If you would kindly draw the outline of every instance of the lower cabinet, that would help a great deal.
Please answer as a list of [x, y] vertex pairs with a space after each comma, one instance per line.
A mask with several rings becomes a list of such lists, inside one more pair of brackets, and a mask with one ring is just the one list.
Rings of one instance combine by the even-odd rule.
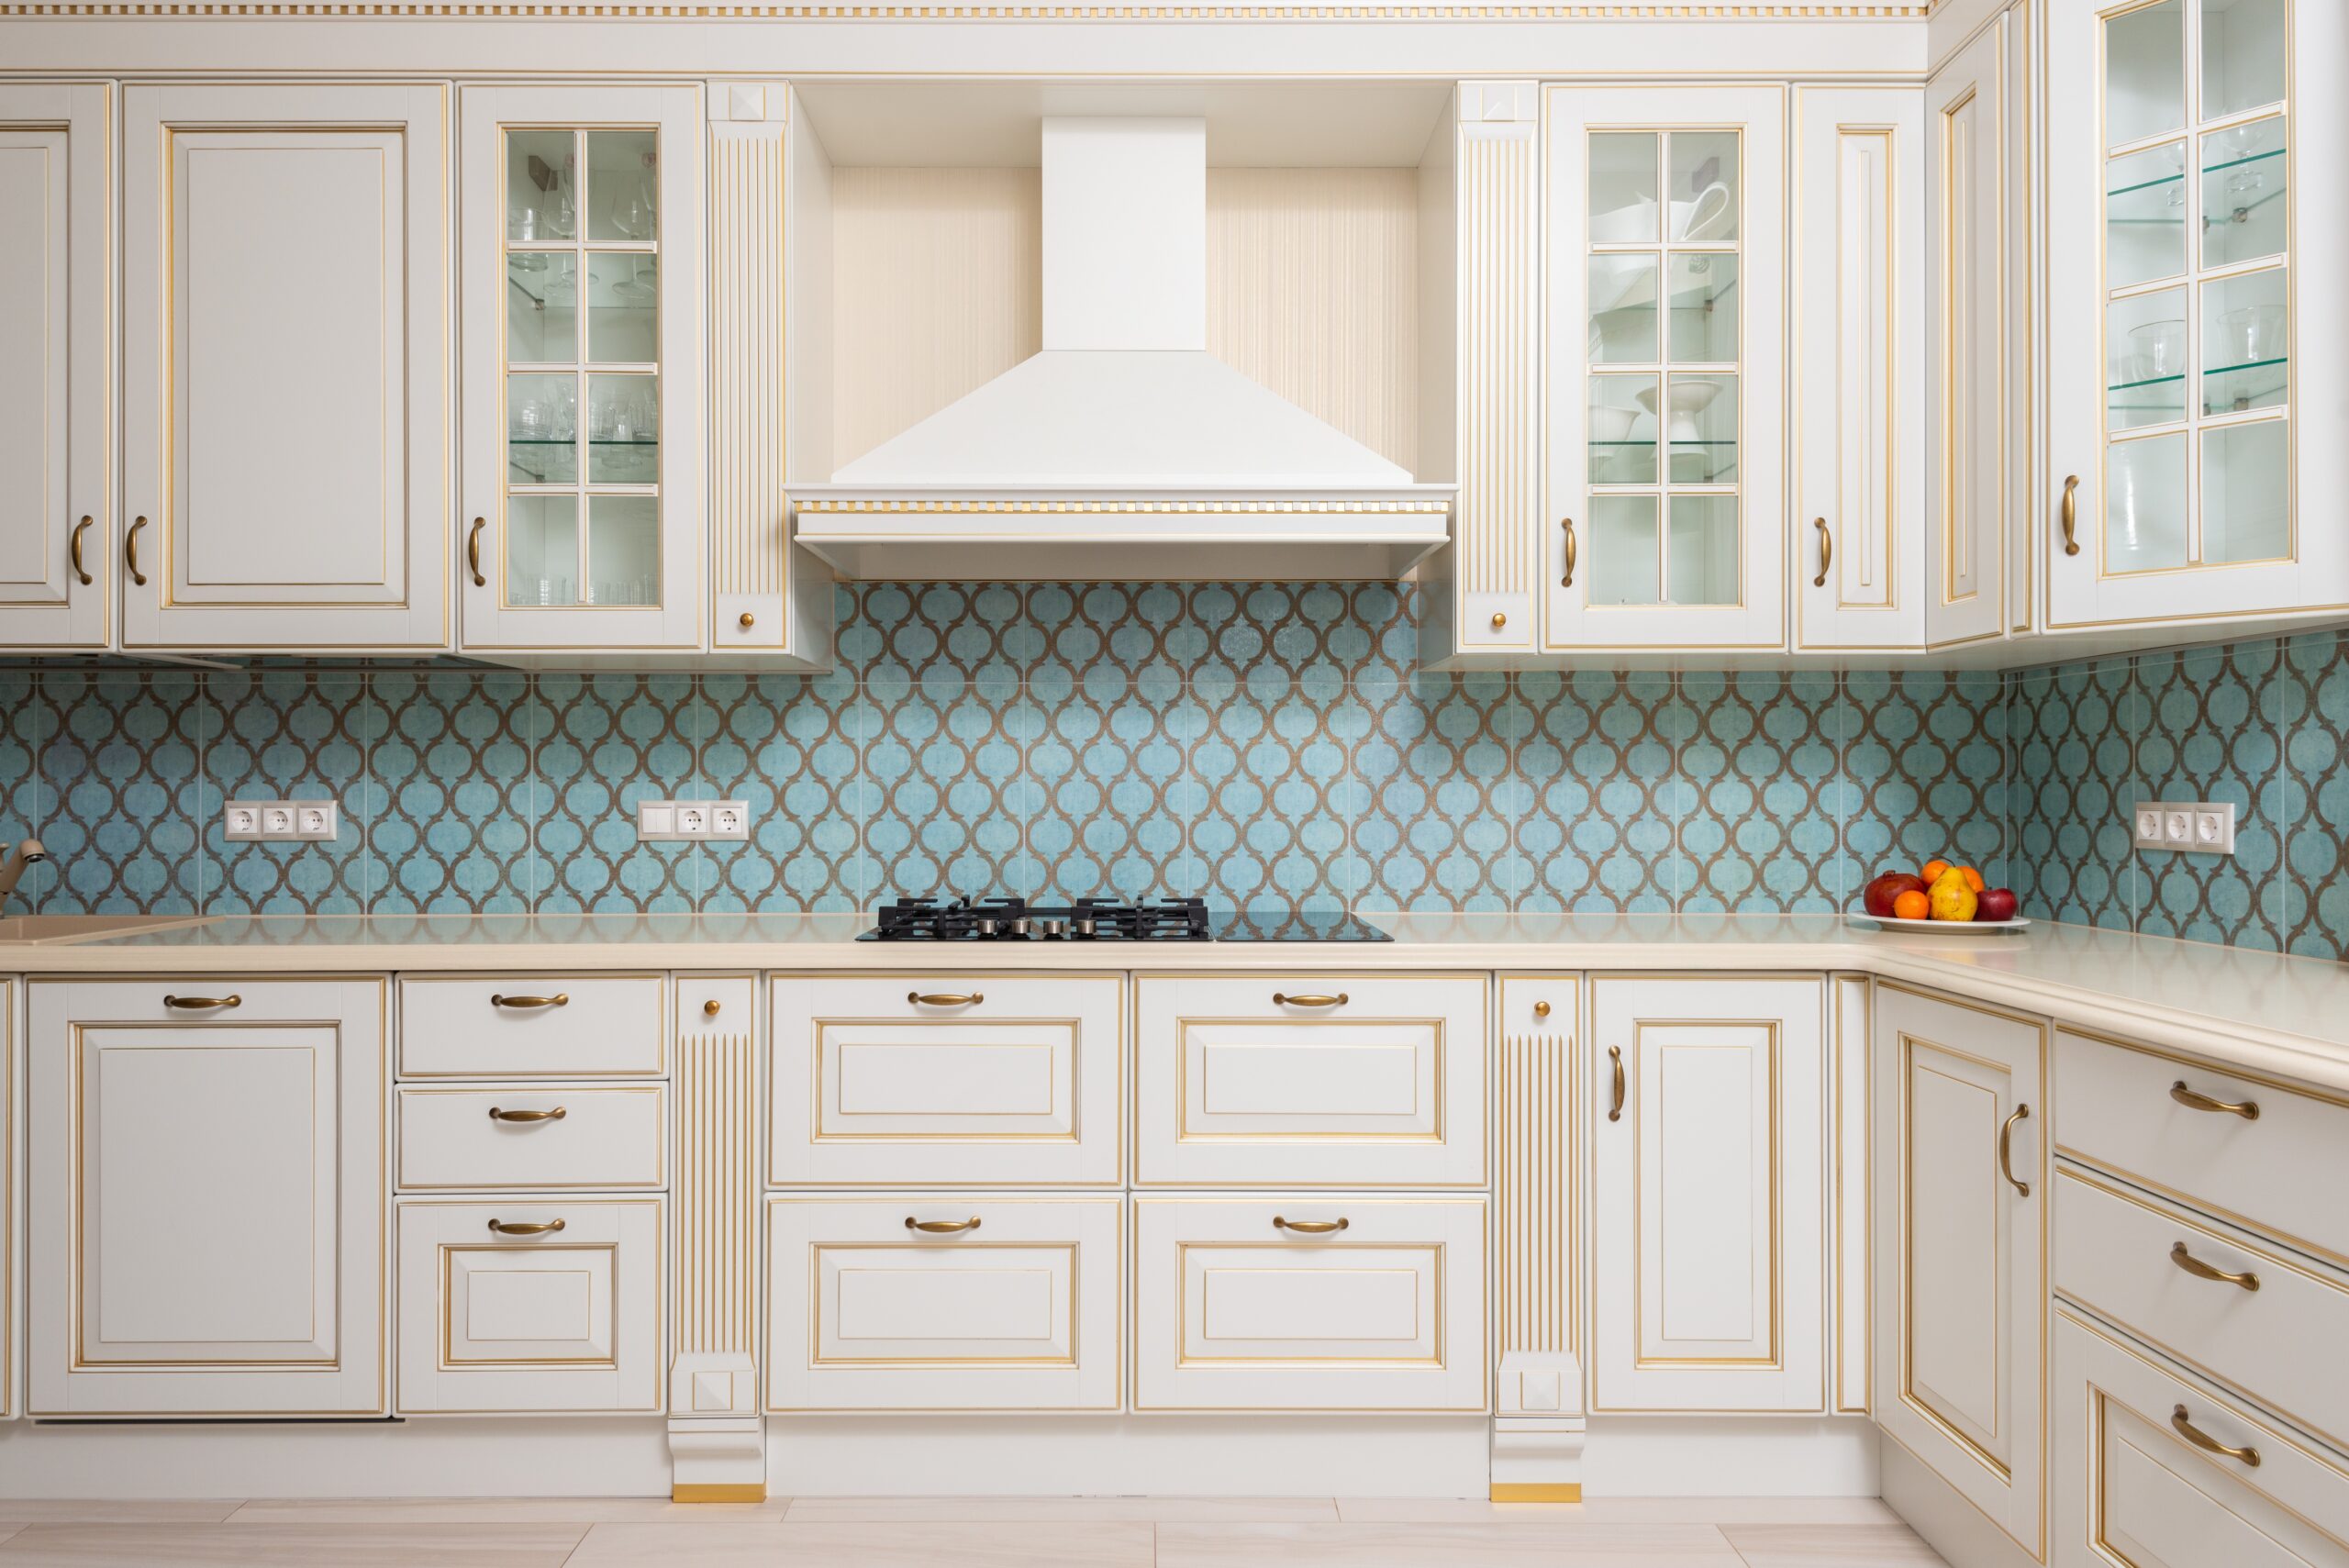
[[1875, 1418], [1885, 1431], [2035, 1556], [2043, 1548], [2045, 1420], [2042, 1385], [2047, 1218], [2046, 1029], [2037, 1019], [1879, 981], [1875, 1004]]
[[18, 1365], [16, 1351], [16, 1215], [18, 1133], [16, 1061], [17, 984], [10, 980], [0, 980], [0, 1420], [16, 1415]]
[[1317, 1195], [1135, 1199], [1135, 1409], [1140, 1410], [1292, 1409], [1394, 1412], [1478, 1411], [1489, 1407], [1484, 1278], [1486, 1203], [1482, 1199]]
[[217, 976], [183, 982], [34, 983], [29, 989], [30, 1096], [45, 1109], [29, 1126], [29, 1411], [49, 1416], [379, 1414], [386, 1408], [382, 1307], [386, 983], [382, 980], [230, 981]]
[[1121, 1201], [1115, 1197], [1035, 1198], [952, 1193], [918, 1193], [883, 1197], [773, 1196], [767, 1201], [769, 1306], [767, 1408], [775, 1412], [819, 1410], [1116, 1410], [1120, 1392]]
[[1591, 1089], [1593, 1411], [1820, 1411], [1825, 1399], [1822, 977], [1600, 975], [1591, 981], [1595, 1082]]
[[399, 1305], [399, 1407], [404, 1413], [567, 1412], [654, 1413], [665, 1408], [664, 1296], [664, 1199], [648, 1196], [613, 1199], [526, 1199], [472, 1202], [402, 1199], [397, 1207]]

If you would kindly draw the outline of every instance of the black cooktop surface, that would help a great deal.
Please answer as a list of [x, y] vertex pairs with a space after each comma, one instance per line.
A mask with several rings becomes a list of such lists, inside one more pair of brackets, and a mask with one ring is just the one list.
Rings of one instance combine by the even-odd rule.
[[876, 925], [858, 940], [887, 941], [1105, 941], [1197, 942], [1219, 941], [1386, 941], [1389, 936], [1349, 913], [1264, 905], [1239, 908], [1213, 907], [1197, 898], [1148, 900], [1082, 899], [1071, 904], [1033, 904], [1015, 896], [974, 899], [898, 899], [878, 910]]

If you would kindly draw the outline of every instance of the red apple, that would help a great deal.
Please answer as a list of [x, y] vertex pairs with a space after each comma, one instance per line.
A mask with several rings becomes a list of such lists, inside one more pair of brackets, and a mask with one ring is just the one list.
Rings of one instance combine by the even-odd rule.
[[2001, 921], [2014, 918], [2018, 906], [2017, 895], [2010, 890], [2003, 887], [1985, 889], [1979, 895], [1975, 918], [1978, 921]]
[[1865, 913], [1874, 917], [1884, 917], [1892, 916], [1894, 901], [1898, 895], [1907, 891], [1928, 892], [1927, 884], [1915, 874], [1905, 873], [1888, 873], [1875, 878], [1865, 887], [1863, 901]]

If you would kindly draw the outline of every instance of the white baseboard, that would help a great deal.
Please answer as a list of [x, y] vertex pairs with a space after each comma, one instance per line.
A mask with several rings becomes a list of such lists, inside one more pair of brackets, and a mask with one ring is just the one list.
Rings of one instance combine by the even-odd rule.
[[1585, 1496], [1874, 1496], [1879, 1492], [1876, 1429], [1865, 1418], [1593, 1417], [1589, 1418], [1584, 1459]]
[[1881, 1469], [1884, 1501], [1954, 1568], [2037, 1568], [2036, 1560], [1951, 1486], [1894, 1440], [1881, 1440]]

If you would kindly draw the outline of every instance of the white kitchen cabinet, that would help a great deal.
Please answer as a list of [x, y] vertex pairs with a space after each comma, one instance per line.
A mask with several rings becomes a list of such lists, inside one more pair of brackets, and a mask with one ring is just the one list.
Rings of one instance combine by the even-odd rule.
[[442, 650], [449, 645], [449, 353], [447, 88], [435, 83], [131, 84], [123, 90], [123, 640], [126, 648], [332, 652]]
[[0, 980], [0, 1421], [15, 1416], [19, 1408], [17, 1301], [18, 1214], [20, 1203], [18, 1152], [21, 1147], [17, 1042], [17, 987], [14, 980]]
[[1783, 648], [1787, 546], [1784, 509], [1786, 89], [1776, 86], [1594, 86], [1548, 87], [1548, 377], [1550, 495], [1545, 649], [1561, 651], [1673, 647], [1721, 650]]
[[104, 649], [112, 635], [111, 295], [112, 169], [110, 137], [115, 91], [107, 83], [0, 83], [0, 210], [10, 217], [0, 231], [0, 646], [38, 651]]
[[1820, 976], [1607, 975], [1593, 979], [1591, 1122], [1593, 1244], [1593, 1411], [1815, 1411], [1824, 1408], [1823, 983]]
[[463, 316], [462, 642], [468, 650], [592, 652], [696, 649], [701, 645], [703, 545], [704, 244], [702, 89], [693, 85], [488, 85], [461, 91], [460, 267]]
[[2301, 503], [2304, 452], [2322, 465], [2349, 434], [2349, 366], [2334, 350], [2349, 328], [2332, 290], [2298, 287], [2311, 258], [2320, 270], [2349, 242], [2349, 206], [2325, 171], [2349, 138], [2349, 101], [2338, 90], [2334, 64], [2349, 54], [2349, 8], [2322, 0], [2052, 0], [2048, 18], [2046, 125], [2047, 242], [2048, 621], [2050, 628], [2163, 625], [2349, 606], [2349, 534]]
[[384, 1412], [384, 1036], [387, 987], [382, 980], [253, 981], [216, 976], [195, 980], [33, 984], [29, 996], [30, 1186], [29, 1410], [38, 1415], [360, 1415]]
[[1989, 1006], [1879, 981], [1875, 989], [1875, 1416], [1882, 1429], [2035, 1556], [2043, 1549], [2045, 1413], [2043, 1390], [2047, 1169], [2046, 1030], [2039, 1021]]

